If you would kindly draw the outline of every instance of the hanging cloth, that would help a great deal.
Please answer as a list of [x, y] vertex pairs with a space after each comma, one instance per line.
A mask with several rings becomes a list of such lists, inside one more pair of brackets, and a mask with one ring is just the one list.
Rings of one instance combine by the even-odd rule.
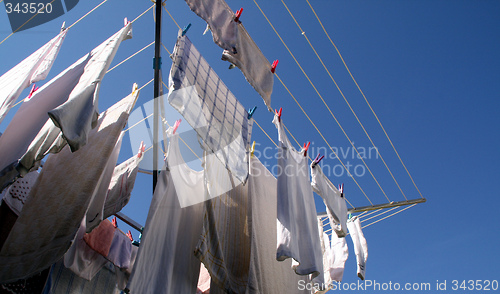
[[234, 20], [234, 14], [231, 9], [224, 0], [186, 0], [186, 2], [192, 11], [207, 22], [212, 33], [213, 40], [217, 45], [226, 50], [232, 50], [236, 47], [238, 30], [237, 28], [237, 24]]
[[210, 153], [214, 153], [217, 157], [235, 177], [244, 183], [248, 176], [248, 153], [253, 119], [248, 119], [248, 113], [226, 86], [186, 36], [179, 36], [172, 55], [173, 62], [169, 78], [169, 103], [181, 114], [197, 133], [202, 141], [204, 150]]
[[226, 60], [237, 66], [242, 72], [249, 83], [259, 94], [263, 99], [269, 111], [272, 111], [271, 104], [271, 96], [273, 88], [274, 79], [274, 75], [271, 71], [271, 65], [245, 29], [242, 24], [238, 24], [238, 35], [236, 47], [236, 51], [230, 50], [224, 50], [222, 56], [222, 60]]
[[115, 55], [121, 42], [126, 39], [131, 37], [131, 24], [129, 24], [43, 86], [27, 101], [23, 103], [0, 138], [0, 189], [4, 188], [15, 180], [18, 176], [22, 176], [28, 172], [49, 153], [57, 153], [68, 143], [73, 152], [85, 145], [90, 129], [95, 126], [98, 117], [97, 108], [99, 85]]
[[31, 190], [26, 202], [0, 253], [0, 278], [3, 282], [23, 278], [35, 273], [52, 264], [62, 257], [69, 247], [76, 233], [85, 214], [97, 184], [120, 135], [138, 95], [138, 90], [118, 102], [102, 114], [96, 127], [89, 133], [89, 143], [73, 154], [66, 146], [60, 153], [49, 156], [37, 181]]
[[33, 83], [37, 82], [46, 78], [58, 54], [60, 48], [64, 40], [68, 30], [63, 30], [55, 37], [28, 57], [0, 77], [0, 124], [8, 112], [23, 90]]
[[348, 229], [354, 245], [354, 250], [356, 255], [357, 265], [357, 274], [360, 279], [363, 280], [365, 279], [366, 267], [366, 263], [368, 256], [368, 252], [367, 243], [361, 228], [361, 224], [358, 217], [356, 216], [349, 219], [347, 223]]
[[293, 263], [292, 267], [298, 275], [306, 275], [311, 274], [311, 279], [318, 276], [318, 280], [323, 282], [323, 272], [322, 255], [317, 222], [317, 217], [312, 189], [310, 183], [307, 159], [304, 155], [304, 151], [298, 152], [292, 146], [287, 137], [282, 124], [279, 120], [277, 115], [275, 114], [273, 122], [278, 130], [279, 141], [278, 156], [277, 199], [277, 245], [276, 260], [281, 261], [289, 258], [293, 258]]
[[315, 192], [322, 197], [325, 205], [328, 217], [332, 226], [333, 231], [340, 237], [345, 237], [347, 234], [347, 207], [345, 199], [340, 192], [324, 174], [320, 166], [311, 164], [311, 173], [312, 177], [311, 184], [314, 191]]
[[[197, 197], [198, 193], [203, 193], [203, 171], [199, 172], [191, 170], [183, 160], [178, 145], [179, 134], [171, 135], [173, 130], [169, 129], [168, 133], [170, 140], [167, 153], [167, 164], [163, 168], [159, 176], [148, 214], [144, 231], [128, 288], [134, 293], [196, 293], [200, 267], [200, 262], [193, 254], [202, 229], [203, 207], [201, 203], [182, 208], [179, 201], [179, 197]], [[184, 182], [183, 195], [179, 196], [177, 186], [173, 182], [172, 175], [175, 172], [181, 173], [180, 177]]]
[[333, 265], [329, 268], [329, 274], [332, 281], [342, 282], [344, 270], [345, 266], [345, 263], [349, 255], [348, 250], [346, 239], [345, 237], [339, 237], [335, 234], [332, 233], [331, 238], [331, 249], [333, 261]]

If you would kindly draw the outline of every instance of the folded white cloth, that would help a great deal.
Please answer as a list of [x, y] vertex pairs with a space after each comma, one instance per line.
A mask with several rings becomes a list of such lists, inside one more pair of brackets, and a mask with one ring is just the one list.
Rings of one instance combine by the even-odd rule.
[[55, 37], [28, 57], [0, 77], [0, 124], [8, 112], [23, 90], [31, 84], [46, 78], [58, 54], [60, 48], [66, 35], [68, 30], [63, 30]]
[[28, 198], [0, 253], [0, 282], [5, 282], [27, 277], [51, 265], [64, 255], [77, 231], [86, 212], [97, 183], [115, 146], [119, 136], [126, 123], [129, 114], [138, 94], [138, 90], [135, 94], [131, 94], [120, 101], [101, 114], [97, 127], [92, 130], [89, 135], [89, 143], [73, 154], [66, 146], [60, 153], [51, 155], [44, 164], [43, 170], [31, 190]]
[[357, 265], [357, 274], [360, 279], [363, 280], [365, 279], [366, 267], [366, 263], [368, 256], [368, 251], [367, 244], [366, 240], [362, 231], [360, 222], [357, 216], [350, 218], [347, 223], [348, 229], [354, 245], [354, 250], [356, 255]]
[[245, 29], [241, 23], [238, 27], [239, 32], [236, 47], [236, 51], [230, 50], [224, 50], [222, 56], [222, 60], [226, 60], [237, 66], [242, 72], [247, 80], [263, 99], [269, 111], [272, 111], [271, 104], [271, 96], [273, 88], [274, 79], [274, 75], [271, 71], [271, 65]]

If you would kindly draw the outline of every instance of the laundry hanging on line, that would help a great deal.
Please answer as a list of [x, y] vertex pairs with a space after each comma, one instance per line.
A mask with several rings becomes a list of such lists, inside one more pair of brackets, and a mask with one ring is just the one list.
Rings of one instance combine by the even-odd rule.
[[350, 236], [353, 242], [354, 250], [356, 255], [357, 265], [357, 274], [360, 279], [364, 280], [366, 276], [366, 263], [368, 256], [368, 252], [367, 243], [362, 230], [360, 221], [358, 217], [354, 216], [348, 220], [347, 224]]

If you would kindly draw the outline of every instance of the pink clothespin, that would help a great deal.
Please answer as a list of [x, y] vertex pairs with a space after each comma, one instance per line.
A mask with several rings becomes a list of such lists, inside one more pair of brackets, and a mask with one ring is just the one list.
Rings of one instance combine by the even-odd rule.
[[143, 154], [145, 151], [145, 145], [143, 141], [141, 141], [141, 142], [137, 156], [139, 158], [141, 158]]
[[112, 223], [115, 228], [118, 228], [117, 223], [117, 219], [115, 215], [112, 220]]
[[235, 22], [239, 22], [239, 19], [242, 13], [243, 9], [244, 8], [240, 8], [240, 9], [236, 11], [234, 20]]
[[275, 114], [276, 113], [278, 117], [278, 121], [281, 122], [282, 107], [281, 109], [280, 107], [279, 111], [277, 110], [275, 110]]
[[181, 119], [180, 119], [176, 120], [176, 121], [173, 128], [173, 134], [175, 134], [177, 129], [179, 126], [181, 122]]
[[324, 157], [324, 154], [322, 157], [321, 154], [318, 154], [314, 160], [313, 161], [312, 166], [314, 169], [314, 166], [318, 164]]
[[129, 229], [126, 235], [130, 240], [130, 241], [134, 241], [133, 238], [132, 234], [130, 230]]
[[303, 146], [304, 151], [304, 155], [305, 157], [307, 156], [307, 152], [310, 145], [310, 142], [306, 143], [308, 144], [304, 143], [304, 148]]
[[341, 197], [343, 197], [344, 187], [344, 183], [340, 184], [339, 185], [339, 192], [341, 193]]
[[271, 69], [272, 74], [273, 73], [275, 73], [276, 68], [279, 62], [279, 60], [274, 60]]
[[25, 99], [28, 100], [33, 96], [31, 95], [35, 94], [33, 93], [38, 90], [38, 87], [36, 87], [36, 84], [33, 84], [33, 85], [27, 98]]
[[130, 23], [132, 22], [128, 21], [127, 17], [125, 17], [124, 20], [124, 26], [126, 26]]

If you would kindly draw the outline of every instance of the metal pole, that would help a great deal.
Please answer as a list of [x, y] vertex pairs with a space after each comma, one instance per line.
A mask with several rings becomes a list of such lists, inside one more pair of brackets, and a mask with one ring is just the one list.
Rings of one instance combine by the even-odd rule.
[[154, 104], [153, 127], [153, 192], [154, 192], [156, 185], [158, 177], [158, 143], [159, 121], [159, 98], [162, 94], [161, 58], [161, 35], [162, 13], [162, 5], [161, 0], [156, 0], [156, 7], [155, 13], [156, 17], [155, 32], [155, 44], [154, 67]]
[[[359, 212], [375, 210], [403, 206], [421, 203], [425, 203], [426, 202], [426, 198], [421, 198], [419, 199], [410, 200], [406, 201], [392, 202], [384, 204], [380, 204], [371, 206], [367, 206], [359, 207], [348, 209], [348, 213], [355, 213]], [[318, 213], [318, 216], [326, 216], [326, 212], [321, 212], [323, 213]]]

